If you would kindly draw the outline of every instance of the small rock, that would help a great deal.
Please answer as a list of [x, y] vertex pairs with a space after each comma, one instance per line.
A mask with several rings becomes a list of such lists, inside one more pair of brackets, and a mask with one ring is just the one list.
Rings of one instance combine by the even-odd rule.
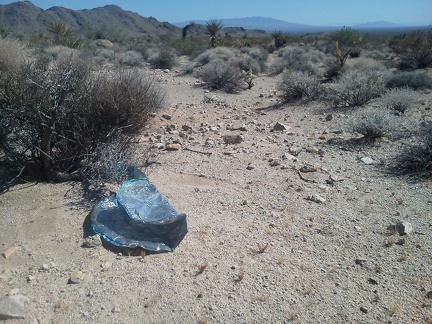
[[279, 159], [272, 159], [270, 162], [270, 166], [275, 167], [275, 166], [279, 166], [281, 163]]
[[226, 135], [222, 137], [224, 138], [223, 139], [225, 144], [239, 144], [243, 142], [244, 141], [244, 137], [241, 135]]
[[399, 235], [407, 235], [413, 232], [413, 229], [412, 224], [406, 221], [404, 221], [399, 223], [395, 225], [397, 232], [398, 230]]
[[289, 153], [295, 156], [297, 156], [302, 150], [302, 148], [300, 147], [290, 147], [289, 149]]
[[306, 147], [306, 152], [313, 154], [318, 154], [320, 153], [320, 149], [316, 147], [308, 147], [307, 149]]
[[181, 144], [175, 143], [170, 143], [166, 145], [165, 148], [168, 151], [177, 151], [181, 149]]
[[360, 258], [362, 257], [358, 258], [355, 260], [355, 262], [356, 264], [362, 266], [364, 266], [367, 261], [367, 259], [365, 258]]
[[322, 197], [316, 194], [312, 195], [311, 195], [307, 197], [306, 198], [306, 199], [317, 203], [324, 203], [326, 200]]
[[333, 118], [333, 114], [330, 114], [326, 115], [325, 121], [326, 120], [327, 121], [331, 121]]
[[364, 157], [359, 160], [361, 161], [365, 164], [369, 165], [373, 163], [373, 159], [369, 157]]
[[84, 273], [83, 275], [82, 271], [76, 271], [72, 272], [68, 281], [68, 284], [79, 284], [83, 281], [84, 277]]
[[295, 161], [293, 162], [297, 161], [297, 158], [293, 155], [288, 153], [284, 153], [282, 157], [282, 159], [290, 161]]
[[430, 291], [426, 294], [426, 296], [428, 299], [432, 299], [432, 290]]
[[273, 126], [273, 130], [276, 131], [285, 131], [290, 129], [290, 127], [286, 125], [279, 122], [275, 122], [277, 123]]
[[83, 247], [90, 248], [94, 248], [102, 245], [102, 242], [100, 236], [96, 234], [97, 235], [90, 236], [86, 238], [83, 244]]
[[333, 174], [332, 173], [329, 177], [329, 179], [333, 182], [340, 182], [344, 180], [344, 178], [338, 176]]
[[113, 313], [120, 313], [121, 311], [119, 307], [117, 306], [116, 306], [110, 311]]
[[172, 118], [172, 116], [168, 114], [163, 114], [162, 117], [163, 118], [167, 120], [171, 120]]
[[370, 284], [377, 285], [378, 283], [375, 279], [371, 278], [369, 278], [368, 281]]
[[316, 172], [317, 170], [318, 169], [314, 166], [307, 165], [303, 166], [298, 170], [303, 173], [312, 172]]
[[368, 309], [364, 307], [360, 307], [360, 311], [366, 314], [368, 313]]
[[226, 155], [232, 155], [238, 153], [235, 151], [224, 151], [223, 154]]
[[10, 297], [9, 297], [0, 301], [0, 320], [14, 319], [25, 318], [25, 311], [23, 305], [18, 302], [14, 299]]
[[255, 166], [251, 163], [247, 165], [249, 166], [246, 167], [247, 170], [251, 170], [255, 169]]
[[236, 131], [236, 130], [243, 131], [247, 131], [247, 128], [245, 124], [236, 124], [234, 125], [230, 127], [229, 126], [229, 130]]

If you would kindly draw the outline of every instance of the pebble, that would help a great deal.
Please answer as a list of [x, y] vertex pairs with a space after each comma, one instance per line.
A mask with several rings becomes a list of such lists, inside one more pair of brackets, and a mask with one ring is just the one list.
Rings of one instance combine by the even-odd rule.
[[222, 137], [225, 144], [239, 144], [243, 142], [244, 141], [244, 137], [241, 135], [226, 135]]
[[166, 145], [165, 148], [168, 151], [177, 151], [181, 149], [181, 144], [175, 143], [170, 143]]
[[373, 163], [373, 159], [369, 157], [362, 157], [360, 160], [365, 164], [369, 165]]
[[368, 309], [364, 307], [360, 307], [360, 311], [366, 314], [368, 313]]
[[90, 248], [94, 248], [102, 245], [102, 242], [100, 236], [96, 234], [97, 235], [90, 236], [86, 238], [83, 244], [83, 247]]
[[316, 194], [312, 194], [314, 195], [307, 196], [306, 199], [310, 201], [312, 201], [318, 203], [324, 203], [326, 201], [325, 198], [322, 197]]
[[78, 284], [82, 283], [82, 282], [84, 278], [84, 273], [83, 275], [82, 271], [75, 271], [73, 272], [72, 272], [68, 281], [68, 284]]
[[286, 131], [290, 129], [290, 127], [282, 123], [278, 122], [275, 122], [277, 123], [273, 126], [273, 130], [276, 131]]
[[395, 226], [400, 236], [411, 234], [413, 232], [413, 228], [411, 223], [406, 221], [402, 221]]

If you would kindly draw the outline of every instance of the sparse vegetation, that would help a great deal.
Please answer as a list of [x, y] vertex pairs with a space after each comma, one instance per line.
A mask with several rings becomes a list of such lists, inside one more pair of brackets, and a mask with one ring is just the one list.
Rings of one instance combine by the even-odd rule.
[[425, 33], [421, 31], [415, 31], [408, 34], [400, 35], [393, 38], [390, 43], [390, 46], [399, 58], [399, 69], [422, 69], [426, 68], [432, 64], [432, 32]]
[[239, 91], [240, 87], [240, 80], [241, 72], [239, 68], [233, 64], [219, 59], [212, 61], [204, 66], [200, 74], [201, 77], [211, 88], [224, 90], [229, 93], [234, 93]]
[[357, 133], [363, 135], [363, 139], [367, 141], [374, 141], [386, 135], [397, 127], [393, 117], [386, 111], [372, 111], [370, 112], [364, 112], [358, 116], [353, 117], [350, 121], [350, 128], [353, 133]]
[[334, 47], [334, 55], [338, 58], [340, 66], [343, 67], [350, 56], [354, 57], [358, 57], [363, 49], [365, 42], [365, 38], [357, 31], [351, 28], [347, 27], [343, 27], [342, 29], [336, 32], [330, 34], [329, 38], [332, 43]]
[[418, 100], [418, 96], [416, 92], [406, 87], [402, 88], [395, 88], [387, 90], [381, 97], [381, 102], [384, 106], [397, 112], [403, 114], [412, 107], [417, 104]]
[[332, 90], [331, 97], [333, 98], [335, 105], [361, 106], [367, 103], [372, 99], [379, 97], [385, 90], [384, 76], [382, 72], [369, 69], [363, 69], [359, 70], [348, 70], [339, 76], [336, 81]]
[[389, 88], [399, 88], [408, 87], [415, 90], [424, 89], [432, 89], [432, 76], [426, 73], [422, 72], [400, 72], [394, 74], [390, 76], [386, 79], [386, 86]]
[[282, 81], [279, 83], [278, 88], [282, 93], [281, 96], [285, 102], [294, 101], [298, 100], [299, 101], [307, 102], [319, 99], [322, 92], [322, 87], [317, 77], [307, 72], [291, 72], [287, 71], [283, 76]]

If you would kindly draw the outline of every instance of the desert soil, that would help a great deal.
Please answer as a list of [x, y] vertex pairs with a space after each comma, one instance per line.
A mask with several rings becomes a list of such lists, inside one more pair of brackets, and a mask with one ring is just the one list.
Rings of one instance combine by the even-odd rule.
[[[143, 171], [177, 211], [187, 214], [188, 234], [173, 253], [143, 255], [140, 251], [129, 251], [105, 244], [90, 248], [82, 246], [90, 234], [89, 215], [94, 202], [86, 200], [81, 184], [72, 182], [60, 184], [25, 182], [12, 186], [0, 195], [1, 253], [12, 247], [19, 247], [9, 258], [0, 257], [0, 299], [15, 295], [25, 304], [25, 318], [8, 320], [14, 323], [291, 323], [432, 323], [432, 208], [431, 179], [400, 175], [391, 172], [392, 159], [400, 150], [402, 138], [386, 138], [375, 144], [352, 144], [354, 135], [346, 131], [346, 119], [362, 110], [374, 108], [374, 104], [356, 109], [332, 108], [323, 103], [279, 105], [276, 91], [277, 77], [262, 75], [255, 80], [255, 86], [238, 94], [209, 91], [196, 83], [196, 78], [173, 71], [155, 71], [168, 95], [167, 106], [159, 112], [140, 139], [143, 147], [173, 142], [182, 143], [179, 150], [155, 149], [154, 163]], [[431, 94], [422, 92], [422, 102], [407, 113], [407, 120], [431, 119]], [[386, 229], [402, 220], [413, 224], [413, 233], [403, 236]], [[238, 144], [224, 144], [226, 135], [240, 135]], [[284, 124], [284, 130], [274, 130], [276, 123]], [[362, 162], [363, 157], [371, 157], [372, 164]]]

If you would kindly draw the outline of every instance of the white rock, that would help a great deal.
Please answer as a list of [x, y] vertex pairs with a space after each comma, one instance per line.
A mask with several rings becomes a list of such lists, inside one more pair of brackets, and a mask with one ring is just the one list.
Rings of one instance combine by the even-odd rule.
[[411, 223], [406, 221], [403, 221], [396, 224], [396, 228], [399, 234], [402, 235], [407, 235], [413, 232], [413, 228]]
[[14, 299], [10, 297], [9, 297], [0, 301], [0, 320], [14, 319], [25, 318], [25, 311], [23, 305]]
[[316, 194], [312, 194], [314, 195], [311, 195], [305, 198], [308, 200], [318, 203], [324, 203], [326, 200], [322, 197]]
[[373, 159], [369, 157], [364, 157], [360, 159], [362, 162], [368, 165], [369, 165], [373, 163]]

